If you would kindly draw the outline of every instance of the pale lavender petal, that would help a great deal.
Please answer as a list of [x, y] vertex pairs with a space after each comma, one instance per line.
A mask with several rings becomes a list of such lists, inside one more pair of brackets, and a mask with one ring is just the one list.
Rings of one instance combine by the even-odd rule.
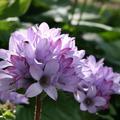
[[35, 37], [35, 33], [34, 32], [33, 27], [29, 27], [31, 28], [28, 28], [27, 34], [28, 40], [32, 41], [30, 42], [34, 41]]
[[0, 79], [9, 78], [14, 78], [12, 76], [8, 74], [3, 72], [4, 71], [0, 71]]
[[102, 97], [95, 97], [94, 102], [95, 100], [95, 105], [98, 106], [104, 106], [106, 104], [106, 100]]
[[54, 52], [59, 52], [61, 48], [61, 45], [62, 43], [60, 39], [56, 41], [54, 47]]
[[5, 67], [12, 66], [12, 65], [10, 62], [6, 61], [0, 61], [0, 69], [7, 68]]
[[86, 95], [82, 92], [80, 91], [78, 91], [75, 93], [74, 94], [75, 99], [79, 102], [83, 102], [86, 97]]
[[0, 58], [5, 59], [3, 60], [8, 59], [8, 51], [3, 49], [0, 49]]
[[33, 78], [38, 81], [39, 81], [42, 75], [43, 75], [43, 70], [42, 72], [41, 66], [37, 65], [31, 65], [30, 68], [30, 73]]
[[87, 96], [90, 97], [94, 97], [96, 95], [97, 91], [95, 86], [94, 86], [90, 87], [90, 89], [88, 91]]
[[11, 79], [7, 78], [3, 79], [1, 79], [0, 82], [0, 91], [4, 91], [9, 90], [10, 86], [9, 86], [11, 82]]
[[44, 22], [40, 24], [39, 29], [42, 33], [43, 33], [49, 30], [49, 27], [47, 23]]
[[34, 60], [35, 56], [35, 47], [34, 49], [33, 45], [30, 45], [32, 44], [28, 41], [25, 41], [24, 44], [24, 53], [26, 57], [28, 62], [30, 63]]
[[97, 108], [94, 106], [90, 106], [89, 108], [88, 106], [88, 111], [91, 113], [96, 113], [97, 112]]
[[85, 104], [81, 103], [80, 106], [80, 110], [85, 111], [88, 109]]
[[40, 53], [46, 50], [43, 50], [49, 47], [48, 46], [48, 40], [44, 38], [45, 39], [41, 39], [38, 43], [37, 48], [38, 52], [40, 52]]
[[54, 100], [57, 100], [58, 95], [57, 92], [56, 88], [52, 86], [48, 86], [50, 87], [44, 88], [44, 90], [48, 95], [50, 97]]
[[80, 50], [79, 52], [78, 50], [79, 55], [79, 59], [82, 59], [85, 55], [85, 50]]
[[89, 63], [88, 61], [88, 63], [91, 68], [94, 69], [95, 63], [96, 65], [96, 60], [94, 56], [90, 55], [88, 58]]
[[33, 97], [39, 95], [42, 91], [43, 90], [39, 83], [35, 83], [31, 85], [30, 86], [27, 90], [25, 94], [27, 97]]
[[15, 92], [11, 92], [9, 95], [9, 101], [16, 104], [29, 104], [28, 98], [21, 94], [19, 94]]
[[45, 70], [45, 74], [50, 75], [56, 74], [58, 72], [59, 68], [59, 64], [56, 60], [52, 60], [50, 61], [46, 64], [45, 68], [44, 72]]

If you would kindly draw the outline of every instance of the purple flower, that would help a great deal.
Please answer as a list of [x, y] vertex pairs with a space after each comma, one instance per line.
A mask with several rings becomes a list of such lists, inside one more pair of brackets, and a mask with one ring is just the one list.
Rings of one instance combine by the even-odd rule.
[[0, 100], [2, 100], [4, 102], [9, 101], [15, 104], [29, 104], [27, 97], [24, 96], [24, 95], [16, 93], [17, 92], [10, 92], [6, 91], [8, 92], [5, 91], [4, 92], [0, 92]]
[[[120, 94], [120, 74], [113, 72], [112, 68], [104, 66], [103, 59], [97, 61], [94, 56], [91, 55], [85, 59], [83, 58], [85, 54], [85, 50], [79, 50], [75, 45], [75, 41], [73, 37], [71, 37], [67, 34], [61, 34], [61, 29], [57, 28], [49, 28], [48, 24], [43, 22], [39, 25], [36, 25], [25, 30], [20, 30], [13, 33], [10, 38], [9, 45], [9, 50], [0, 49], [0, 58], [2, 59], [0, 62], [0, 99], [4, 101], [8, 100], [14, 103], [28, 103], [28, 98], [34, 97], [44, 92], [50, 97], [55, 100], [57, 99], [57, 89], [64, 91], [70, 92], [74, 94], [75, 98], [80, 104], [80, 109], [84, 111], [89, 111], [90, 113], [94, 113], [108, 106], [110, 99], [112, 94]], [[21, 88], [25, 91], [23, 94], [16, 92]]]
[[97, 63], [95, 57], [91, 55], [92, 56], [89, 56], [85, 61], [84, 59], [83, 63], [84, 61], [83, 66], [81, 70], [84, 76], [84, 78], [90, 80], [88, 79], [92, 80], [90, 78], [98, 74], [100, 70], [103, 66], [103, 59], [102, 59], [99, 61]]
[[91, 86], [87, 92], [88, 93], [85, 93], [81, 91], [77, 91], [74, 96], [75, 96], [76, 99], [79, 103], [80, 101], [80, 109], [83, 111], [87, 111], [88, 109], [88, 112], [92, 113], [96, 113], [102, 106], [103, 108], [105, 104], [106, 106], [106, 99], [100, 96], [97, 96], [97, 91], [95, 87], [93, 86]]
[[[75, 50], [77, 54], [77, 48], [75, 44], [74, 38], [69, 37], [67, 34], [61, 34], [61, 30], [58, 28], [54, 28], [50, 29], [47, 23], [43, 23], [38, 26], [37, 25], [29, 28], [26, 30], [22, 30], [14, 32], [10, 38], [9, 46], [9, 50], [5, 50], [1, 49], [0, 53], [2, 56], [3, 61], [1, 61], [1, 64], [5, 63], [4, 64], [1, 68], [3, 70], [9, 75], [13, 77], [7, 80], [11, 82], [6, 83], [5, 81], [0, 83], [5, 86], [9, 87], [5, 89], [11, 89], [14, 88], [14, 91], [20, 88], [24, 88], [26, 92], [25, 91], [25, 95], [28, 97], [32, 97], [36, 96], [42, 92], [43, 91], [44, 91], [52, 98], [56, 100], [57, 98], [57, 84], [59, 79], [64, 80], [66, 81], [64, 82], [69, 84], [64, 87], [59, 88], [63, 90], [64, 88], [69, 89], [73, 89], [74, 87], [72, 83], [75, 85], [76, 78], [74, 68], [73, 66], [71, 67], [72, 62], [74, 58], [75, 54]], [[61, 63], [61, 57], [63, 56], [70, 57], [65, 61], [68, 61], [65, 66], [65, 62]], [[61, 68], [60, 70], [60, 66], [64, 66]], [[1, 88], [2, 92], [4, 89], [2, 88]], [[70, 77], [71, 72], [72, 70], [72, 74]]]
[[34, 80], [38, 81], [34, 83], [27, 89], [26, 94], [27, 97], [32, 97], [36, 96], [42, 92], [44, 90], [52, 99], [56, 100], [57, 98], [57, 91], [54, 85], [54, 81], [55, 77], [56, 76], [59, 69], [59, 64], [58, 62], [54, 60], [55, 61], [51, 60], [53, 61], [49, 61], [45, 66], [44, 70], [41, 69], [41, 67], [39, 67], [39, 65], [35, 67], [35, 66], [32, 67], [31, 65], [30, 72], [31, 74], [34, 79]]
[[76, 75], [74, 66], [72, 65], [73, 63], [73, 58], [71, 57], [65, 58], [65, 56], [63, 56], [61, 57], [59, 63], [60, 61], [60, 68], [57, 76], [58, 78], [58, 80], [56, 82], [58, 88], [68, 92], [74, 92], [77, 84], [79, 80], [78, 79], [77, 75]]
[[[111, 96], [112, 95], [118, 93], [116, 94], [120, 94], [120, 74], [116, 73], [113, 72], [112, 68], [104, 66], [103, 60], [101, 60], [97, 62], [94, 56], [90, 56], [82, 61], [80, 62], [84, 63], [79, 67], [78, 65], [77, 70], [80, 72], [77, 72], [79, 77], [79, 82], [76, 88], [75, 95], [76, 100], [81, 103], [81, 110], [88, 110], [90, 112], [98, 111], [99, 109], [104, 108], [108, 108], [108, 106]], [[101, 101], [103, 98], [106, 102], [107, 103], [103, 105], [105, 106], [99, 106], [96, 104], [96, 97], [102, 97], [97, 101], [101, 102]], [[91, 99], [91, 105], [86, 105], [86, 101], [88, 100], [88, 97], [90, 101]], [[90, 95], [91, 90], [91, 86], [93, 90], [94, 95], [93, 97], [91, 93]], [[77, 99], [80, 98], [80, 100]], [[90, 110], [94, 109], [93, 110], [93, 111]], [[80, 74], [82, 73], [83, 75]], [[94, 88], [95, 86], [95, 89], [93, 89]]]
[[12, 34], [11, 38], [10, 39], [9, 46], [9, 50], [26, 57], [29, 62], [31, 62], [31, 58], [33, 62], [33, 59], [39, 62], [45, 62], [54, 57], [54, 58], [59, 57], [58, 55], [64, 54], [68, 54], [70, 51], [75, 49], [75, 43], [74, 38], [70, 38], [69, 36], [65, 34], [61, 34], [61, 32], [59, 28], [54, 28], [50, 29], [46, 22], [39, 25], [41, 26], [34, 26], [26, 30], [22, 31], [18, 31]]

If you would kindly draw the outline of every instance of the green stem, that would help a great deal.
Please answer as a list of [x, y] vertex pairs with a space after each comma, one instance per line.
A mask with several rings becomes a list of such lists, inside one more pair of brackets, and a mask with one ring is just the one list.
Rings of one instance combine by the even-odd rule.
[[42, 111], [41, 107], [42, 109], [41, 105], [41, 101], [40, 96], [39, 94], [36, 98], [35, 113], [34, 114], [34, 120], [40, 120], [41, 118], [41, 109]]

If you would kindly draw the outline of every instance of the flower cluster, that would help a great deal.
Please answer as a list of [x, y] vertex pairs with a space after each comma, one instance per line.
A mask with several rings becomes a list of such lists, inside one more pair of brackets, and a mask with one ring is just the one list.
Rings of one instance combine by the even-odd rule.
[[[74, 94], [75, 97], [78, 102], [80, 102], [80, 109], [84, 111], [88, 110], [91, 113], [95, 113], [97, 110], [104, 109], [108, 108], [109, 104], [109, 100], [110, 100], [112, 94], [119, 94], [120, 92], [120, 74], [116, 73], [113, 72], [112, 68], [104, 66], [103, 65], [103, 59], [97, 62], [94, 56], [89, 56], [88, 58], [83, 61], [83, 65], [81, 69], [81, 65], [80, 67], [79, 65], [77, 70], [78, 70], [82, 71], [83, 76], [78, 85], [76, 92]], [[79, 75], [79, 72], [78, 73]]]
[[[120, 76], [118, 73], [114, 73], [111, 68], [107, 67], [103, 65], [103, 60], [96, 62], [94, 56], [90, 56], [87, 58], [84, 57], [86, 51], [82, 50], [78, 50], [75, 44], [75, 39], [71, 37], [67, 34], [61, 34], [61, 30], [58, 28], [54, 28], [50, 29], [47, 23], [42, 23], [38, 26], [31, 27], [26, 30], [20, 30], [13, 33], [10, 38], [9, 45], [9, 50], [0, 49], [0, 59], [1, 57], [0, 66], [0, 99], [4, 101], [8, 100], [12, 102], [17, 104], [21, 104], [25, 103], [28, 104], [28, 98], [34, 97], [44, 92], [50, 97], [54, 100], [57, 100], [58, 95], [56, 90], [60, 90], [72, 93], [77, 101], [80, 103], [80, 109], [84, 111], [88, 110], [89, 112], [94, 113], [101, 109], [104, 109], [108, 107], [109, 101], [112, 94], [120, 94]], [[20, 94], [18, 91], [21, 89], [25, 90], [23, 94]]]

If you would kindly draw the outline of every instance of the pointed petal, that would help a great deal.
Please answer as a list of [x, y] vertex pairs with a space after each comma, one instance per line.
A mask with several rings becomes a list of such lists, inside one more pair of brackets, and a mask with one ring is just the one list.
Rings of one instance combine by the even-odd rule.
[[27, 33], [28, 41], [29, 39], [32, 43], [34, 40], [35, 34], [33, 28], [34, 27], [29, 27], [31, 28], [28, 28]]
[[96, 88], [97, 87], [93, 86], [88, 90], [87, 96], [90, 97], [94, 97], [95, 96], [97, 91], [96, 92]]
[[93, 68], [95, 66], [96, 62], [96, 60], [94, 56], [90, 55], [88, 58], [89, 62], [90, 63], [88, 63], [91, 68]]
[[12, 76], [8, 74], [3, 72], [4, 71], [0, 71], [0, 79], [8, 78], [12, 78]]
[[95, 105], [98, 106], [104, 106], [106, 104], [106, 100], [102, 97], [97, 97], [93, 100], [95, 100]]
[[3, 49], [0, 49], [0, 58], [5, 59], [3, 60], [8, 59], [8, 51]]
[[40, 24], [39, 29], [42, 33], [43, 33], [49, 30], [49, 27], [47, 23], [44, 22]]
[[82, 59], [85, 55], [85, 50], [81, 50], [77, 52], [79, 52], [79, 59]]
[[61, 39], [60, 39], [56, 41], [54, 47], [54, 52], [59, 52], [61, 48], [61, 43], [62, 45]]
[[50, 75], [56, 74], [58, 72], [59, 68], [59, 64], [56, 60], [52, 60], [48, 62], [45, 67], [45, 74]]
[[38, 81], [39, 81], [42, 75], [43, 75], [43, 70], [42, 72], [41, 66], [37, 65], [31, 65], [30, 68], [30, 73], [33, 78]]
[[34, 60], [35, 56], [35, 48], [31, 45], [29, 41], [25, 41], [24, 44], [24, 53], [29, 63], [31, 61], [32, 62]]
[[96, 113], [97, 112], [97, 108], [94, 106], [92, 106], [88, 108], [88, 111], [91, 113]]
[[74, 95], [75, 99], [79, 102], [83, 102], [86, 96], [83, 92], [77, 91]]
[[50, 97], [54, 100], [57, 100], [58, 95], [57, 92], [56, 88], [52, 86], [48, 86], [50, 87], [44, 89], [44, 90], [48, 95]]
[[87, 106], [86, 108], [85, 104], [81, 103], [80, 106], [80, 110], [85, 111], [87, 110]]
[[48, 43], [48, 39], [44, 38], [40, 38], [42, 39], [39, 41], [37, 45], [37, 49], [35, 49], [39, 51], [37, 52], [40, 52], [41, 54], [41, 52], [46, 50], [48, 48], [49, 44]]
[[12, 64], [6, 61], [0, 61], [0, 69], [7, 68], [5, 67], [12, 66]]
[[31, 85], [27, 90], [25, 94], [27, 97], [33, 97], [39, 95], [42, 91], [42, 87], [38, 84], [40, 83], [35, 83]]

